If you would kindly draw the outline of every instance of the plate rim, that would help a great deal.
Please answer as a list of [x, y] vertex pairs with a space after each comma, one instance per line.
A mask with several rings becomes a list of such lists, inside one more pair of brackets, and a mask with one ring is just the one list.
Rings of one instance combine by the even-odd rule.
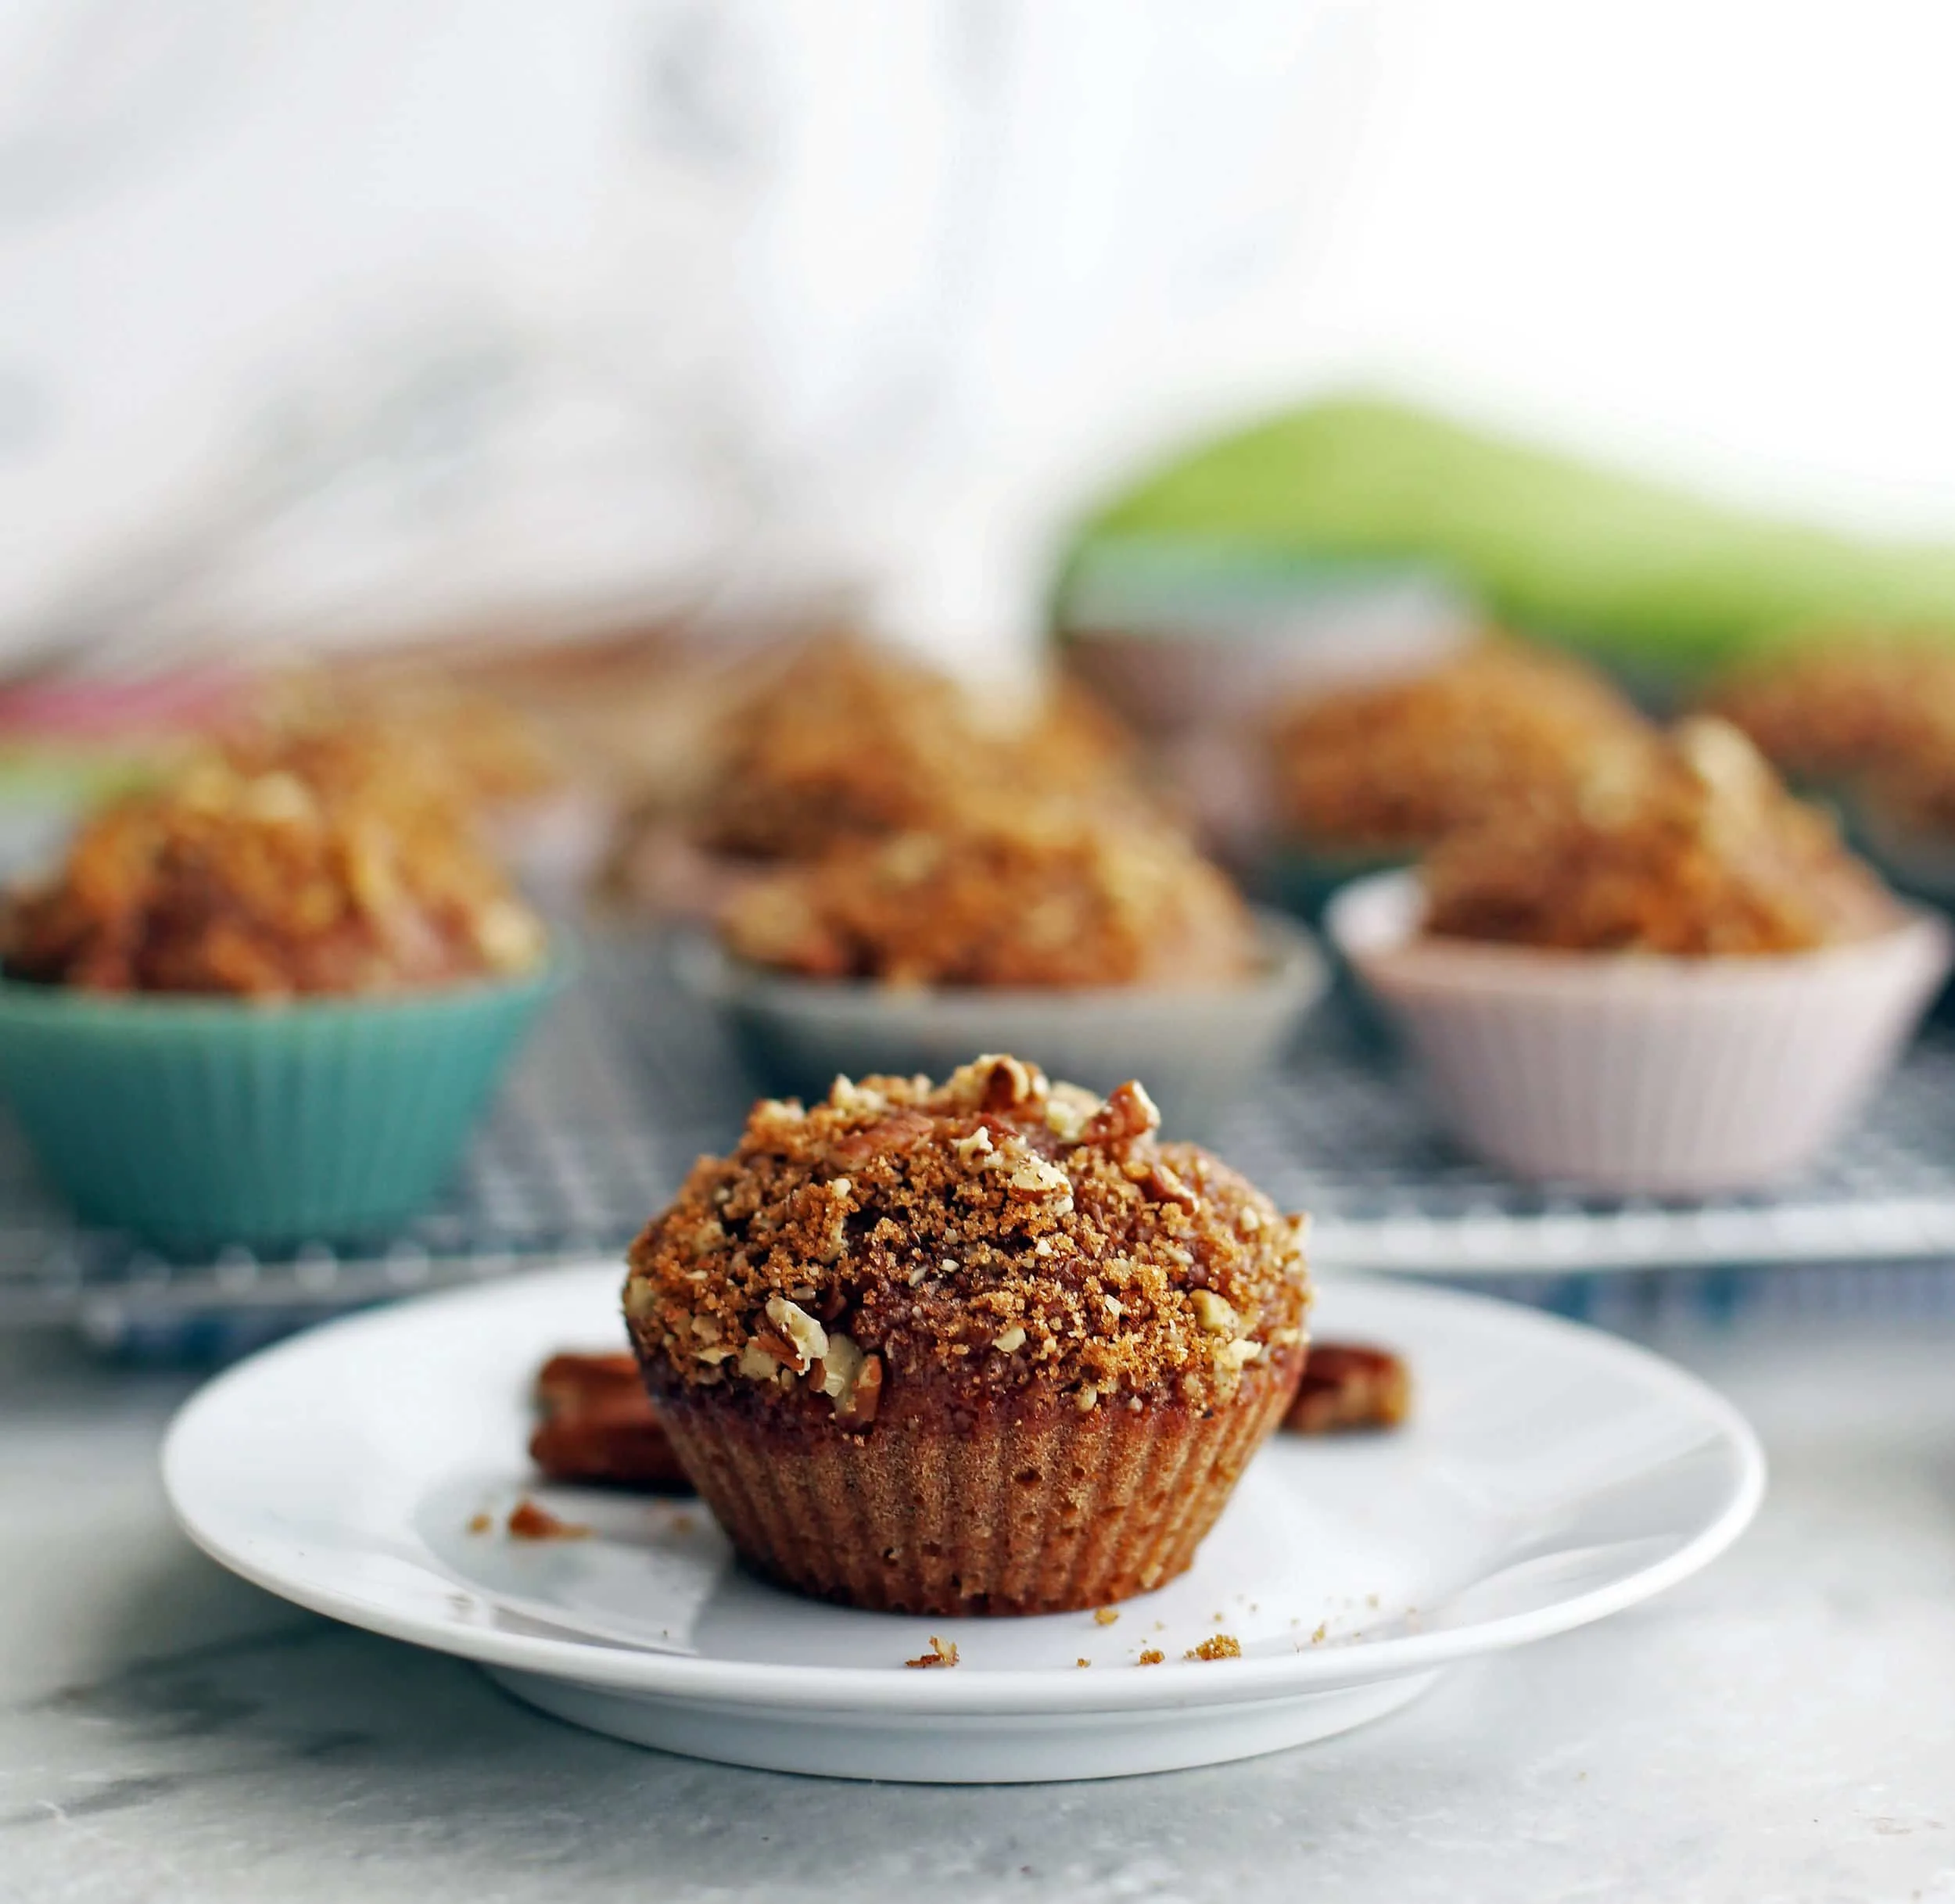
[[[607, 1690], [712, 1707], [935, 1716], [1112, 1712], [1253, 1703], [1416, 1674], [1570, 1631], [1652, 1597], [1712, 1563], [1745, 1531], [1765, 1497], [1768, 1465], [1756, 1432], [1735, 1406], [1703, 1380], [1659, 1354], [1604, 1331], [1491, 1296], [1386, 1277], [1339, 1275], [1330, 1283], [1392, 1307], [1473, 1311], [1524, 1332], [1574, 1339], [1688, 1402], [1738, 1459], [1737, 1481], [1717, 1512], [1677, 1550], [1616, 1579], [1546, 1607], [1458, 1627], [1317, 1650], [1222, 1662], [1225, 1670], [1190, 1673], [1085, 1673], [1054, 1668], [995, 1668], [970, 1674], [905, 1673], [884, 1667], [790, 1665], [712, 1659], [594, 1640], [499, 1632], [391, 1608], [269, 1565], [199, 1520], [185, 1451], [211, 1415], [232, 1404], [239, 1389], [264, 1382], [282, 1363], [404, 1326], [427, 1311], [494, 1303], [551, 1284], [619, 1274], [610, 1261], [585, 1262], [422, 1295], [332, 1320], [246, 1357], [199, 1388], [172, 1417], [159, 1458], [165, 1497], [179, 1528], [201, 1551], [240, 1577], [295, 1605], [366, 1631], [461, 1658]], [[472, 1594], [480, 1590], [447, 1570], [431, 1552], [418, 1564]]]

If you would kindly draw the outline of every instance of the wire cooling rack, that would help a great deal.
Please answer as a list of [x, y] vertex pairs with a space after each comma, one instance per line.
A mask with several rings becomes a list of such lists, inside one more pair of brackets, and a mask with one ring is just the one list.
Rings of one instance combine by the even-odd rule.
[[[1934, 1026], [1859, 1129], [1819, 1171], [1775, 1193], [1699, 1203], [1610, 1200], [1521, 1186], [1462, 1159], [1433, 1129], [1413, 1084], [1356, 1010], [1333, 997], [1275, 1081], [1236, 1111], [1214, 1146], [1286, 1206], [1314, 1213], [1312, 1257], [1321, 1271], [1393, 1271], [1460, 1278], [1606, 1320], [1640, 1318], [1680, 1303], [1955, 1315], [1955, 1027]], [[170, 1262], [117, 1235], [77, 1229], [41, 1182], [15, 1132], [0, 1124], [0, 1323], [77, 1319], [101, 1339], [129, 1346], [149, 1334], [173, 1352], [222, 1352], [319, 1313], [558, 1261], [619, 1253], [698, 1154], [731, 1139], [752, 1089], [712, 1017], [671, 983], [656, 945], [602, 935], [586, 941], [582, 975], [543, 1025], [446, 1197], [408, 1232], [370, 1251], [311, 1247], [274, 1261], [236, 1249], [199, 1262]]]

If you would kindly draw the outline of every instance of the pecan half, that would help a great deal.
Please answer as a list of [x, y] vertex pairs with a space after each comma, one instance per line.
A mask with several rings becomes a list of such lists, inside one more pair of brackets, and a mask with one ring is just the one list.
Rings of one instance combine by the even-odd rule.
[[669, 1493], [691, 1493], [691, 1487], [642, 1387], [635, 1358], [628, 1354], [586, 1355], [567, 1354], [551, 1357], [537, 1378], [536, 1396], [541, 1417], [530, 1442], [530, 1457], [551, 1479], [573, 1483], [595, 1483]]
[[1371, 1345], [1321, 1343], [1310, 1346], [1302, 1382], [1282, 1425], [1293, 1432], [1315, 1434], [1389, 1428], [1402, 1423], [1410, 1413], [1412, 1383], [1404, 1360], [1389, 1350]]

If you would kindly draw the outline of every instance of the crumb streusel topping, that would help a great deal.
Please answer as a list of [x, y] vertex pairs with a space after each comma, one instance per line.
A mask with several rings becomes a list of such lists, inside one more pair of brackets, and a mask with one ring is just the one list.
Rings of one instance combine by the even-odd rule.
[[1436, 936], [1575, 951], [1631, 951], [1674, 956], [1760, 956], [1799, 952], [1871, 937], [1899, 923], [1902, 913], [1877, 877], [1844, 848], [1828, 816], [1792, 798], [1744, 736], [1723, 722], [1700, 718], [1681, 723], [1672, 737], [1626, 774], [1594, 774], [1560, 801], [1458, 837], [1442, 844], [1426, 862], [1426, 931]]
[[57, 878], [11, 895], [0, 938], [9, 977], [94, 991], [206, 993], [266, 998], [382, 992], [530, 970], [543, 957], [543, 928], [431, 783], [389, 767], [349, 740], [326, 751], [253, 760], [214, 755], [192, 764], [163, 785], [113, 801], [82, 827]]
[[1254, 924], [1228, 878], [1176, 832], [1049, 807], [1001, 807], [967, 824], [841, 848], [814, 865], [784, 871], [741, 895], [724, 922], [729, 948], [754, 963], [820, 978], [873, 978], [897, 984], [1047, 988], [1232, 983], [1251, 974], [1257, 959]]
[[1281, 712], [1271, 727], [1273, 791], [1279, 827], [1304, 845], [1328, 852], [1397, 856], [1418, 852], [1456, 830], [1504, 811], [1556, 798], [1603, 753], [1635, 752], [1649, 742], [1650, 730], [1634, 708], [1596, 673], [1569, 657], [1491, 640], [1415, 674], [1314, 694]]
[[674, 1203], [633, 1243], [625, 1296], [626, 1317], [655, 1393], [670, 1394], [733, 1382], [792, 1408], [817, 1404], [845, 1428], [866, 1429], [908, 1384], [961, 1399], [1062, 1397], [1080, 1411], [1168, 1400], [1206, 1409], [1229, 1400], [1250, 1364], [1300, 1344], [1309, 1296], [1300, 1217], [1286, 1217], [1241, 1177], [1196, 1147], [1157, 1141], [1158, 1115], [1141, 1086], [1129, 1082], [1103, 1101], [1007, 1056], [966, 1065], [940, 1087], [923, 1078], [839, 1079], [825, 1103], [760, 1103], [731, 1156], [700, 1160]]
[[1948, 735], [1955, 724], [1955, 649], [1922, 640], [1839, 635], [1751, 662], [1714, 685], [1703, 709], [1741, 729], [1781, 772], [1797, 780], [1839, 783], [1882, 770], [1901, 758], [1946, 757]]
[[999, 726], [959, 683], [910, 658], [844, 635], [812, 643], [752, 697], [731, 722], [726, 752], [690, 829], [696, 846], [740, 858], [795, 862], [816, 859], [840, 844], [943, 824], [1004, 800], [1058, 799], [1132, 812], [1145, 809], [1122, 737], [1106, 713], [1074, 688], [1047, 700], [1028, 724]]

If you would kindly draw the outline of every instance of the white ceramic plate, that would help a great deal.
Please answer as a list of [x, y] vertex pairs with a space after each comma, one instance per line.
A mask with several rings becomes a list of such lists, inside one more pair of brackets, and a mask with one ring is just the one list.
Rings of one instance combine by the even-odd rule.
[[[1318, 1332], [1388, 1343], [1410, 1357], [1419, 1397], [1415, 1423], [1390, 1435], [1318, 1442], [1280, 1436], [1255, 1461], [1189, 1575], [1099, 1623], [1092, 1614], [947, 1622], [859, 1612], [800, 1599], [746, 1574], [698, 1504], [531, 1485], [524, 1454], [532, 1375], [550, 1350], [618, 1343], [616, 1266], [531, 1276], [350, 1318], [264, 1353], [213, 1382], [184, 1408], [163, 1450], [164, 1478], [175, 1512], [199, 1546], [244, 1576], [304, 1605], [381, 1633], [476, 1659], [517, 1694], [562, 1717], [650, 1745], [737, 1763], [838, 1776], [960, 1783], [1103, 1777], [1225, 1761], [1328, 1736], [1406, 1704], [1451, 1662], [1551, 1635], [1630, 1605], [1705, 1565], [1743, 1529], [1762, 1497], [1763, 1461], [1751, 1431], [1727, 1403], [1670, 1364], [1602, 1334], [1492, 1300], [1414, 1287], [1336, 1282], [1320, 1292]], [[526, 1491], [591, 1536], [526, 1544], [500, 1531], [503, 1512]], [[954, 1670], [906, 1670], [935, 1633], [960, 1649]], [[1241, 1658], [1189, 1662], [1184, 1654], [1220, 1630], [1239, 1640]], [[480, 1513], [497, 1516], [495, 1532], [468, 1531]]]

